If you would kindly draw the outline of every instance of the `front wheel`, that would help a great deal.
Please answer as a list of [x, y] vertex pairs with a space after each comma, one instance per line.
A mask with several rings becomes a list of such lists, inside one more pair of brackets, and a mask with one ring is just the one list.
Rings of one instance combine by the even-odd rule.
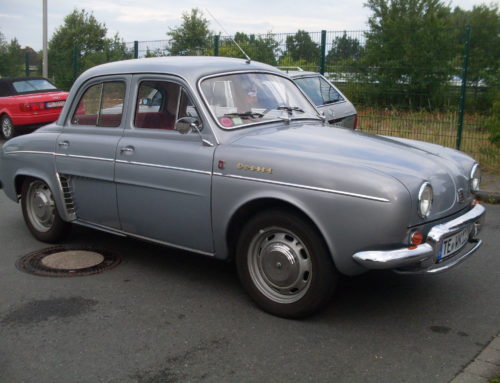
[[1, 136], [5, 139], [7, 140], [15, 136], [15, 128], [13, 124], [11, 119], [7, 115], [3, 115], [1, 119]]
[[307, 316], [323, 307], [330, 299], [334, 291], [337, 279], [337, 273], [325, 244], [323, 240], [311, 223], [296, 214], [283, 210], [272, 210], [254, 216], [243, 229], [237, 244], [236, 260], [239, 277], [245, 289], [253, 299], [261, 308], [270, 313], [282, 317], [295, 318]]
[[58, 242], [66, 236], [70, 228], [70, 224], [62, 220], [57, 210], [50, 187], [44, 181], [32, 178], [28, 178], [23, 181], [21, 200], [22, 210], [25, 221], [30, 231], [34, 237], [43, 242], [54, 243]]

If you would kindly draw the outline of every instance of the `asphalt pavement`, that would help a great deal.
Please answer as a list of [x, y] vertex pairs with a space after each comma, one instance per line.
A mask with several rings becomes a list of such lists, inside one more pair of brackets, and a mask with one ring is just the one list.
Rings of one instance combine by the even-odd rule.
[[500, 235], [500, 205], [487, 205], [487, 222], [482, 235], [485, 243], [478, 253], [462, 265], [444, 274], [429, 276], [407, 276], [386, 272], [371, 272], [358, 277], [342, 279], [333, 301], [322, 313], [304, 320], [286, 320], [268, 315], [256, 307], [241, 288], [233, 265], [213, 259], [75, 226], [66, 245], [90, 245], [120, 254], [123, 262], [114, 269], [96, 275], [67, 278], [43, 277], [27, 274], [17, 269], [15, 263], [22, 255], [48, 247], [32, 238], [23, 221], [20, 206], [10, 200], [0, 191], [0, 383], [29, 382], [293, 382], [448, 382], [458, 375], [500, 331]]

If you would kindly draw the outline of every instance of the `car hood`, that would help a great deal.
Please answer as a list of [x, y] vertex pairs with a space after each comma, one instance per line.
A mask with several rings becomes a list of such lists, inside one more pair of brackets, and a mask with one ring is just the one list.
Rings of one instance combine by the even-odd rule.
[[[423, 182], [430, 182], [434, 192], [434, 202], [430, 219], [438, 219], [463, 208], [472, 198], [469, 188], [469, 174], [474, 162], [472, 158], [460, 152], [437, 145], [411, 140], [380, 136], [329, 126], [303, 124], [271, 129], [265, 129], [250, 131], [235, 141], [234, 145], [258, 148], [262, 150], [267, 150], [304, 161], [330, 163], [334, 166], [340, 164], [342, 169], [357, 168], [369, 169], [375, 174], [383, 173], [399, 181], [408, 191], [412, 198], [412, 203], [416, 206], [418, 192]], [[458, 202], [457, 193], [460, 188], [464, 195], [464, 201]], [[356, 177], [358, 173], [349, 171], [344, 177]], [[335, 172], [335, 168], [330, 167], [328, 171]], [[366, 178], [365, 183], [373, 182]], [[289, 166], [301, 166], [294, 163]], [[416, 217], [414, 223], [419, 223]]]

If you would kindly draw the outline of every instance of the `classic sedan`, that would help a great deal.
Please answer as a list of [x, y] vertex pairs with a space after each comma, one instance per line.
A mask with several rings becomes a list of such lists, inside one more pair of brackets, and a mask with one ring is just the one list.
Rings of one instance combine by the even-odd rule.
[[[354, 106], [340, 90], [322, 75], [318, 73], [305, 71], [298, 67], [282, 67], [294, 81], [305, 93], [315, 105], [318, 110], [322, 113], [330, 124], [335, 124], [347, 128], [356, 130], [358, 125], [358, 115]], [[290, 70], [286, 68], [295, 69]]]
[[51, 83], [46, 78], [26, 77], [20, 77], [16, 78], [0, 78], [0, 121], [1, 125], [0, 136], [6, 139], [10, 139], [22, 130], [34, 129], [57, 120], [67, 97], [68, 93], [60, 90]]
[[486, 210], [475, 201], [474, 194], [479, 188], [480, 172], [478, 164], [469, 156], [453, 149], [422, 142], [366, 134], [329, 125], [293, 81], [281, 71], [264, 64], [237, 59], [208, 57], [172, 57], [132, 60], [106, 64], [87, 70], [75, 83], [58, 121], [31, 134], [7, 141], [0, 153], [0, 180], [6, 195], [15, 201], [20, 201], [27, 226], [36, 239], [47, 242], [61, 241], [72, 223], [191, 251], [224, 260], [234, 260], [244, 289], [261, 308], [275, 315], [294, 318], [309, 315], [324, 306], [332, 296], [339, 274], [356, 275], [372, 269], [390, 269], [406, 273], [437, 273], [453, 267], [474, 253], [482, 245], [478, 236]]

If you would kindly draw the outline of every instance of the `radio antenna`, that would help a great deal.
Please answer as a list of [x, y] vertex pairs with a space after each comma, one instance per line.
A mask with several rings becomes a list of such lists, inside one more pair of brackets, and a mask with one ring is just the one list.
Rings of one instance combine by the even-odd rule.
[[246, 58], [246, 63], [249, 64], [251, 63], [251, 59], [242, 48], [235, 40], [232, 36], [230, 36], [223, 26], [219, 22], [207, 8], [206, 10], [207, 12], [212, 18], [220, 27], [224, 32], [235, 44], [243, 54]]

